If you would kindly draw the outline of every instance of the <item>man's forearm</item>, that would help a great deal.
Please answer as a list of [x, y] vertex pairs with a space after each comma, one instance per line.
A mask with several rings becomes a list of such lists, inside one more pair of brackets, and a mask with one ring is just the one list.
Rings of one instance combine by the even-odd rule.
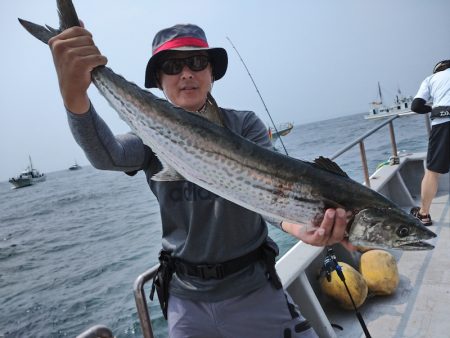
[[116, 136], [114, 135], [106, 124], [96, 112], [92, 104], [86, 114], [75, 114], [69, 111], [67, 113], [70, 129], [76, 141], [84, 151], [88, 159], [95, 168], [106, 170], [131, 171], [140, 169], [145, 160], [146, 151], [141, 139], [132, 133]]
[[431, 112], [432, 109], [431, 106], [427, 105], [425, 100], [420, 98], [415, 98], [412, 103], [411, 106], [411, 110], [414, 112], [421, 114], [425, 114]]

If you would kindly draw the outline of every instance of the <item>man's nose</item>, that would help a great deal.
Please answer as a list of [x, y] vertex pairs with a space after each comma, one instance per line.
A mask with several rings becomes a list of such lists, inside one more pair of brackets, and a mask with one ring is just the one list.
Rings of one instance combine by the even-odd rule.
[[182, 69], [181, 74], [182, 78], [192, 78], [193, 75], [193, 71], [186, 65], [184, 65]]

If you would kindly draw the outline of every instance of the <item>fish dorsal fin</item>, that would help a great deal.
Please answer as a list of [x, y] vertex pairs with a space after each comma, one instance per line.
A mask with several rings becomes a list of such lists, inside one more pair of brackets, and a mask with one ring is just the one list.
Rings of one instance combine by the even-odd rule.
[[338, 164], [331, 160], [331, 159], [320, 156], [314, 160], [314, 165], [320, 168], [344, 177], [349, 178], [349, 177], [346, 172], [341, 169]]

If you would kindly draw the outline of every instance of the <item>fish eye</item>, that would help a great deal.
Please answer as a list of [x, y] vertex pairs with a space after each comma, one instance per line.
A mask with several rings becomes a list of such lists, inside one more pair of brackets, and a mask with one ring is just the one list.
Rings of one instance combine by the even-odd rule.
[[408, 236], [410, 232], [408, 227], [404, 226], [400, 227], [397, 231], [397, 235], [400, 237], [404, 237]]

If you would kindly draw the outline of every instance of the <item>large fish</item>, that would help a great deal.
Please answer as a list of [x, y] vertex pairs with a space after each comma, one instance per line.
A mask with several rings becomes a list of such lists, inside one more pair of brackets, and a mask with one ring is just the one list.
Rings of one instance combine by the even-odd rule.
[[[422, 225], [420, 221], [405, 212], [380, 194], [352, 180], [331, 160], [320, 158], [313, 163], [301, 161], [261, 147], [226, 129], [218, 126], [196, 115], [179, 108], [128, 81], [108, 68], [103, 66], [92, 70], [92, 80], [100, 92], [130, 127], [157, 155], [165, 168], [152, 179], [157, 180], [174, 180], [182, 177], [220, 196], [273, 220], [304, 224], [310, 228], [323, 218], [325, 209], [341, 207], [352, 212], [353, 216], [347, 230], [350, 242], [357, 245], [414, 250], [432, 249], [432, 245], [422, 241], [434, 238], [435, 234]], [[71, 0], [57, 0], [60, 23], [60, 29], [45, 27], [20, 19], [21, 24], [34, 36], [45, 43], [51, 38], [63, 30], [80, 24]]]

